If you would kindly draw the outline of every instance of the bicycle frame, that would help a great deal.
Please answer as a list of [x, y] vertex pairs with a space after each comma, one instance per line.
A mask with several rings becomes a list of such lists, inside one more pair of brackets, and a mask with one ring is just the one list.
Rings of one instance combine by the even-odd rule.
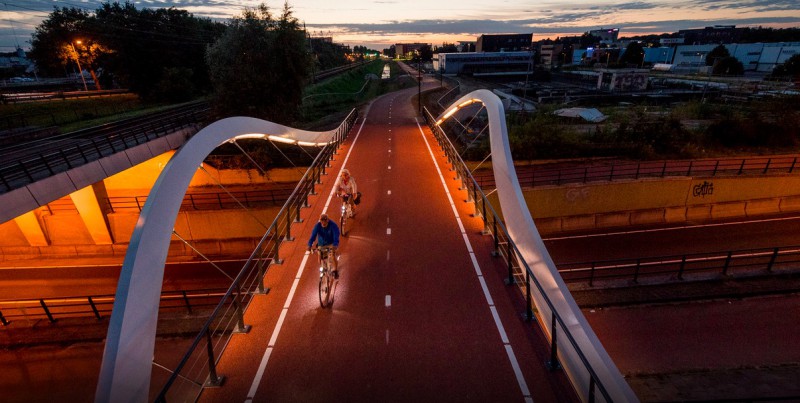
[[334, 277], [332, 271], [332, 259], [336, 258], [334, 252], [330, 246], [327, 246], [319, 248], [315, 248], [314, 252], [319, 253], [320, 259], [320, 269], [319, 292], [320, 305], [324, 308], [330, 306], [333, 301], [333, 289]]

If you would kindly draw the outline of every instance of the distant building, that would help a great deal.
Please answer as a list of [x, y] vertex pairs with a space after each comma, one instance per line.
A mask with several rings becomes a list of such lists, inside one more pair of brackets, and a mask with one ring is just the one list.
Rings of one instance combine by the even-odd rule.
[[477, 38], [476, 52], [505, 52], [528, 51], [531, 49], [533, 34], [529, 33], [527, 34], [502, 34], [490, 35], [484, 34]]
[[571, 64], [572, 61], [563, 59], [566, 55], [560, 56], [563, 49], [563, 44], [542, 44], [539, 49], [539, 53], [542, 66], [549, 67], [565, 64]]
[[[724, 44], [730, 55], [742, 63], [745, 71], [771, 72], [778, 65], [784, 63], [795, 54], [800, 54], [800, 42], [789, 42], [785, 43], [761, 43], [739, 44]], [[706, 57], [718, 44], [706, 44], [704, 45], [683, 45], [677, 47], [673, 62], [674, 71], [695, 72], [706, 68]]]
[[396, 57], [401, 58], [408, 58], [412, 57], [413, 53], [416, 51], [429, 44], [421, 43], [399, 43], [395, 45], [395, 49]]
[[532, 59], [532, 54], [528, 51], [522, 52], [505, 52], [441, 53], [433, 55], [433, 69], [450, 75], [461, 74], [476, 76], [524, 75], [528, 73]]
[[474, 52], [476, 47], [476, 41], [459, 41], [459, 43], [457, 47], [459, 52]]
[[690, 45], [719, 44], [735, 43], [741, 40], [745, 30], [744, 28], [736, 28], [735, 25], [716, 25], [711, 27], [707, 27], [700, 29], [693, 29], [679, 30], [678, 34], [685, 39], [683, 43]]
[[606, 29], [602, 28], [597, 30], [592, 30], [587, 33], [590, 35], [596, 37], [600, 39], [600, 43], [604, 43], [609, 44], [617, 42], [619, 33], [619, 28], [614, 28]]

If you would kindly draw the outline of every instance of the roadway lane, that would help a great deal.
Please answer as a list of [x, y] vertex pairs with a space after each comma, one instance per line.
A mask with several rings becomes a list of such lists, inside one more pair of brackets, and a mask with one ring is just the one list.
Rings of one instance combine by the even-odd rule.
[[635, 230], [623, 229], [616, 230], [612, 229], [599, 233], [584, 235], [553, 236], [545, 238], [545, 243], [556, 264], [597, 261], [601, 260], [638, 258], [750, 249], [800, 245], [800, 217], [792, 216], [692, 225], [678, 227]]
[[[543, 365], [549, 350], [539, 329], [522, 320], [523, 300], [515, 287], [504, 286], [502, 262], [489, 256], [491, 241], [480, 233], [480, 220], [470, 217], [471, 207], [436, 150], [436, 162], [446, 170], [441, 180], [420, 130], [410, 98], [417, 93], [415, 88], [381, 97], [371, 105], [362, 130], [352, 132], [330, 172], [338, 172], [344, 162], [353, 174], [364, 197], [348, 237], [342, 241], [341, 278], [337, 283], [333, 308], [324, 310], [318, 305], [316, 259], [306, 263], [303, 249], [311, 228], [327, 201], [334, 175], [325, 176], [319, 195], [311, 200], [313, 208], [302, 211], [304, 223], [296, 229], [297, 241], [285, 244], [280, 253], [287, 259], [281, 266], [273, 266], [267, 276], [271, 294], [253, 301], [245, 320], [254, 327], [249, 335], [233, 337], [218, 369], [228, 377], [224, 388], [205, 390], [200, 401], [380, 401], [525, 401], [528, 397], [540, 402], [576, 400], [562, 372], [548, 372]], [[483, 274], [478, 277], [464, 239], [470, 240]], [[332, 217], [338, 217], [338, 199], [327, 208]], [[454, 215], [457, 210], [467, 233], [463, 236]], [[435, 147], [431, 134], [425, 133], [426, 142]], [[452, 208], [443, 184], [454, 201]]]
[[[0, 268], [0, 300], [21, 299], [31, 299], [115, 294], [121, 265], [108, 265], [59, 266], [26, 268]], [[232, 281], [228, 277], [235, 277], [245, 262], [241, 259], [215, 262], [216, 267], [207, 262], [193, 262], [169, 263], [165, 267], [164, 291], [183, 291], [216, 288], [227, 288]]]

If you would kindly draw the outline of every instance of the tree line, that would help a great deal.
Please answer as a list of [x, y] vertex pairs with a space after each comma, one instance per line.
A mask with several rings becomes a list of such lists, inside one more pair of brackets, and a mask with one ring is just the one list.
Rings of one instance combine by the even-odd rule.
[[241, 15], [223, 23], [197, 17], [186, 11], [173, 8], [138, 9], [131, 2], [119, 3], [103, 3], [93, 12], [73, 7], [56, 7], [32, 34], [31, 47], [28, 57], [35, 62], [39, 73], [46, 76], [65, 76], [77, 71], [77, 66], [91, 74], [94, 88], [101, 89], [116, 86], [128, 89], [149, 102], [179, 102], [210, 94], [218, 117], [244, 115], [267, 119], [281, 123], [291, 123], [296, 117], [303, 90], [314, 72], [348, 63], [353, 58], [348, 47], [328, 42], [313, 41], [294, 15], [288, 2], [276, 13], [264, 4], [244, 9]]

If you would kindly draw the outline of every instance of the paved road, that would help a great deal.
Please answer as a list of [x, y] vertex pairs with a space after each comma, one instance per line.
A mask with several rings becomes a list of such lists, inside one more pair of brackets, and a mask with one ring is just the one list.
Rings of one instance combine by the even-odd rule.
[[[461, 202], [464, 196], [450, 175], [440, 178], [428, 149], [433, 137], [422, 135], [409, 100], [415, 89], [387, 95], [374, 102], [358, 135], [352, 135], [332, 167], [335, 173], [344, 163], [356, 178], [365, 200], [342, 247], [342, 276], [337, 285], [332, 309], [319, 308], [315, 264], [303, 261], [304, 239], [327, 202], [333, 178], [326, 178], [312, 209], [303, 212], [305, 222], [298, 229], [298, 241], [285, 246], [280, 255], [288, 258], [281, 267], [270, 270], [270, 297], [257, 299], [248, 311], [247, 321], [254, 325], [250, 335], [233, 338], [218, 370], [229, 375], [225, 388], [204, 391], [200, 401], [344, 401], [524, 401], [527, 397], [541, 402], [576, 401], [561, 372], [549, 373], [542, 363], [546, 360], [547, 347], [542, 335], [521, 318], [521, 297], [514, 287], [505, 287], [499, 261], [488, 255], [490, 240], [480, 235], [481, 223], [470, 215], [470, 206]], [[477, 276], [464, 239], [483, 252], [475, 257], [484, 275]], [[340, 204], [333, 200], [327, 210], [334, 211]], [[435, 163], [446, 167], [439, 154]], [[451, 205], [446, 191], [451, 193], [455, 204]], [[461, 220], [466, 234], [458, 228]]]

